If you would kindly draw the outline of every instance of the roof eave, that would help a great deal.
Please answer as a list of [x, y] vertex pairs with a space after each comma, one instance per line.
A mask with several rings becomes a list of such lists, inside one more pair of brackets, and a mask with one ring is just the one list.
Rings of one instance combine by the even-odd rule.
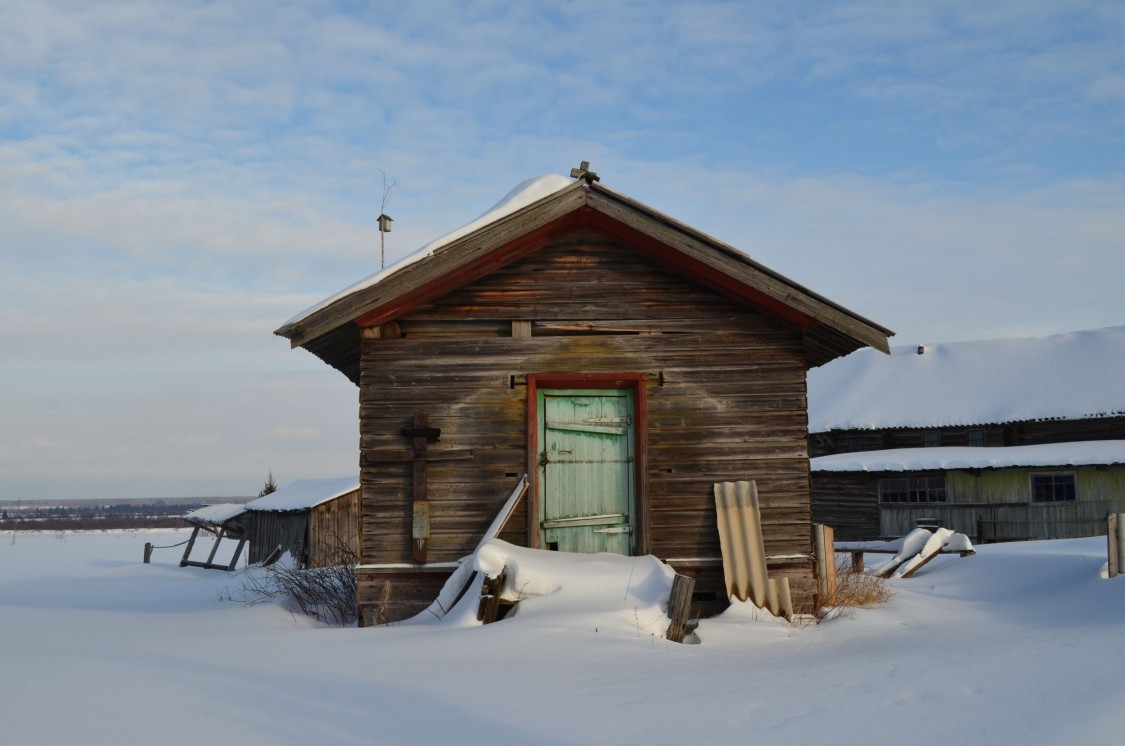
[[469, 234], [436, 248], [430, 256], [405, 266], [373, 285], [341, 298], [297, 321], [282, 326], [273, 333], [289, 339], [293, 348], [298, 347], [344, 324], [355, 320], [386, 304], [423, 286], [432, 278], [435, 264], [440, 267], [447, 256], [459, 256], [459, 263], [468, 262], [584, 206], [589, 186], [581, 180]]
[[585, 209], [654, 239], [702, 266], [730, 275], [732, 279], [777, 305], [792, 309], [805, 319], [806, 334], [813, 337], [819, 352], [810, 356], [810, 363], [815, 366], [867, 345], [888, 354], [891, 331], [835, 303], [759, 263], [737, 249], [599, 183], [588, 184], [581, 180], [456, 240], [435, 249], [431, 255], [407, 265], [370, 286], [344, 296], [302, 318], [278, 328], [274, 333], [290, 340], [292, 347], [304, 346], [346, 324], [362, 319], [365, 325], [390, 320], [441, 291], [455, 272], [460, 283], [491, 270], [499, 262], [518, 259], [518, 251], [505, 258], [491, 254]]

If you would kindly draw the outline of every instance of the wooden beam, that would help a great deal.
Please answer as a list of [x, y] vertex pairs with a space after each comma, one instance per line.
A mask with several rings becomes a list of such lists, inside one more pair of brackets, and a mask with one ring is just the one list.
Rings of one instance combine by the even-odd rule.
[[399, 324], [393, 321], [380, 325], [363, 327], [361, 331], [361, 337], [365, 340], [392, 339], [396, 339], [401, 338], [401, 330]]
[[497, 620], [500, 604], [500, 597], [506, 575], [506, 570], [502, 570], [496, 578], [486, 578], [482, 586], [482, 594], [478, 610], [478, 620], [485, 624], [491, 624]]
[[[415, 461], [416, 455], [414, 451], [405, 449], [366, 449], [361, 452], [361, 466], [367, 466], [383, 464], [408, 463]], [[467, 460], [473, 458], [473, 451], [469, 448], [449, 448], [438, 451], [426, 451], [425, 458], [429, 461], [444, 461]]]
[[194, 545], [196, 539], [200, 530], [200, 526], [196, 526], [193, 531], [189, 539], [180, 563], [181, 567], [189, 565], [189, 557]]
[[688, 576], [676, 574], [674, 578], [669, 600], [669, 607], [668, 612], [671, 622], [664, 637], [673, 642], [682, 643], [684, 639], [687, 625], [689, 621], [695, 583], [695, 579]]
[[1108, 568], [1108, 577], [1113, 578], [1120, 574], [1122, 570], [1120, 566], [1121, 548], [1119, 543], [1118, 530], [1118, 522], [1123, 514], [1109, 513], [1107, 517]]
[[240, 538], [233, 556], [227, 568], [228, 571], [233, 571], [236, 567], [237, 563], [245, 544], [247, 543], [247, 538], [244, 536]]
[[210, 553], [206, 562], [207, 566], [211, 566], [215, 557], [220, 544], [225, 535], [225, 528], [220, 528], [219, 532], [216, 535], [216, 537]]
[[532, 322], [529, 320], [513, 320], [511, 323], [512, 328], [511, 335], [514, 338], [527, 338], [532, 336]]

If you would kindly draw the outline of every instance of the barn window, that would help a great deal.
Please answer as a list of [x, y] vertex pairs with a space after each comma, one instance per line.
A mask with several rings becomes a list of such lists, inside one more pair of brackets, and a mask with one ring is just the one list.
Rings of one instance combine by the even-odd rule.
[[881, 479], [879, 483], [880, 502], [896, 504], [923, 503], [942, 503], [947, 502], [945, 476], [931, 476], [927, 477], [893, 478]]
[[923, 443], [924, 447], [939, 447], [941, 444], [941, 435], [939, 431], [926, 431], [923, 436]]
[[1035, 473], [1030, 475], [1032, 501], [1038, 503], [1065, 502], [1076, 502], [1076, 478], [1074, 472], [1057, 472], [1055, 473]]
[[985, 446], [986, 442], [985, 431], [981, 429], [972, 429], [967, 432], [967, 445], [977, 447]]

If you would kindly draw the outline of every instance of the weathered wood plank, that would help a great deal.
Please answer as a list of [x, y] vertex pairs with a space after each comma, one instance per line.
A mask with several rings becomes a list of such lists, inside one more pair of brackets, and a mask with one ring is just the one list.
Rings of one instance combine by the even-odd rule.
[[671, 620], [665, 636], [670, 641], [680, 643], [684, 641], [685, 633], [692, 609], [695, 580], [688, 576], [677, 574], [674, 579], [670, 595], [668, 615]]

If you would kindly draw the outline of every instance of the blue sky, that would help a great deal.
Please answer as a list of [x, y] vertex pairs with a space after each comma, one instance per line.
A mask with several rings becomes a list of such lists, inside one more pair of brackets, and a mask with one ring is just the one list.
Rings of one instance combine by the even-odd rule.
[[0, 499], [252, 494], [271, 468], [279, 481], [349, 473], [356, 463], [356, 390], [344, 377], [270, 333], [293, 314], [378, 269], [378, 211], [385, 174], [396, 183], [386, 210], [396, 218], [387, 253], [392, 260], [477, 216], [523, 179], [591, 161], [604, 183], [746, 251], [760, 261], [898, 332], [897, 344], [1018, 336], [1125, 324], [1125, 5], [1118, 2], [582, 2], [62, 2], [17, 0], [0, 4], [0, 383]]

